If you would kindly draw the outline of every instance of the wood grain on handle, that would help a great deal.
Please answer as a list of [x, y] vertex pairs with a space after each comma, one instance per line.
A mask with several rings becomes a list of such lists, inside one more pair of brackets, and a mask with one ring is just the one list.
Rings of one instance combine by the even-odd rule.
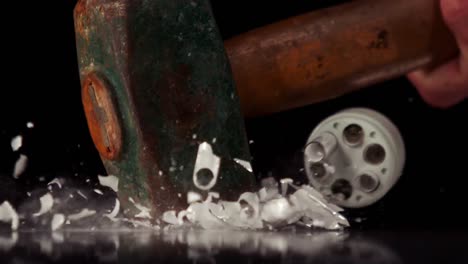
[[225, 42], [226, 49], [230, 60], [244, 115], [249, 117], [269, 114], [331, 99], [370, 85], [403, 75], [416, 68], [438, 65], [456, 55], [458, 51], [454, 38], [446, 27], [442, 19], [438, 0], [359, 0], [295, 17], [245, 33]]

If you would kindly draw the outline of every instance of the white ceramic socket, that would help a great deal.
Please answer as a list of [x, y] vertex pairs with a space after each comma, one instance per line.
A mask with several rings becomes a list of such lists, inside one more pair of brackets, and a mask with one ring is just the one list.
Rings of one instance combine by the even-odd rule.
[[385, 196], [398, 180], [402, 173], [405, 161], [405, 146], [399, 130], [388, 118], [373, 110], [364, 108], [352, 108], [340, 112], [322, 121], [313, 131], [308, 139], [304, 153], [304, 165], [310, 184], [339, 206], [350, 208], [361, 208], [373, 204]]

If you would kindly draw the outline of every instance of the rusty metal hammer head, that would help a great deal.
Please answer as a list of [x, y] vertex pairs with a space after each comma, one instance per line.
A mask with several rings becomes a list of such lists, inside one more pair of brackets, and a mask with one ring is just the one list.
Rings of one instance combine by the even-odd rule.
[[186, 204], [186, 192], [191, 191], [215, 191], [226, 197], [238, 195], [240, 190], [247, 190], [254, 185], [254, 175], [238, 161], [249, 161], [250, 157], [238, 98], [223, 43], [211, 12], [209, 1], [159, 0], [149, 1], [117, 0], [80, 0], [75, 9], [75, 25], [82, 89], [82, 98], [91, 134], [108, 173], [118, 176], [120, 181], [119, 195], [129, 216], [134, 207], [128, 199], [150, 208], [153, 218], [168, 209], [176, 209]]

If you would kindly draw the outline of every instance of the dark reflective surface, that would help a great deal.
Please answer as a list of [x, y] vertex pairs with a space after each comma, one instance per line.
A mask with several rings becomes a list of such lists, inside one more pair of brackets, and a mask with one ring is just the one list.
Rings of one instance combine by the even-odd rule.
[[337, 233], [333, 232], [297, 233], [286, 232], [278, 233], [211, 231], [173, 231], [163, 232], [141, 231], [134, 232], [112, 231], [91, 232], [75, 230], [53, 233], [26, 232], [0, 235], [1, 263], [110, 263], [283, 263], [395, 263], [468, 263], [468, 238], [466, 233], [432, 233], [418, 232], [384, 233]]

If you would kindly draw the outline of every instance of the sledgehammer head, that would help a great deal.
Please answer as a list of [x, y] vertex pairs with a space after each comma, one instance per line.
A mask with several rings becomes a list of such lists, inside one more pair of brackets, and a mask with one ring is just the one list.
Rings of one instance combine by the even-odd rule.
[[160, 216], [165, 210], [186, 207], [186, 195], [188, 191], [206, 192], [210, 191], [219, 192], [222, 198], [228, 199], [254, 186], [254, 177], [247, 163], [250, 157], [239, 101], [233, 80], [229, 63], [208, 0], [191, 1], [181, 0], [80, 0], [75, 9], [75, 28], [82, 89], [82, 99], [91, 135], [108, 173], [117, 176], [120, 182], [118, 194], [129, 216], [138, 211], [134, 202], [150, 208], [153, 218]]

